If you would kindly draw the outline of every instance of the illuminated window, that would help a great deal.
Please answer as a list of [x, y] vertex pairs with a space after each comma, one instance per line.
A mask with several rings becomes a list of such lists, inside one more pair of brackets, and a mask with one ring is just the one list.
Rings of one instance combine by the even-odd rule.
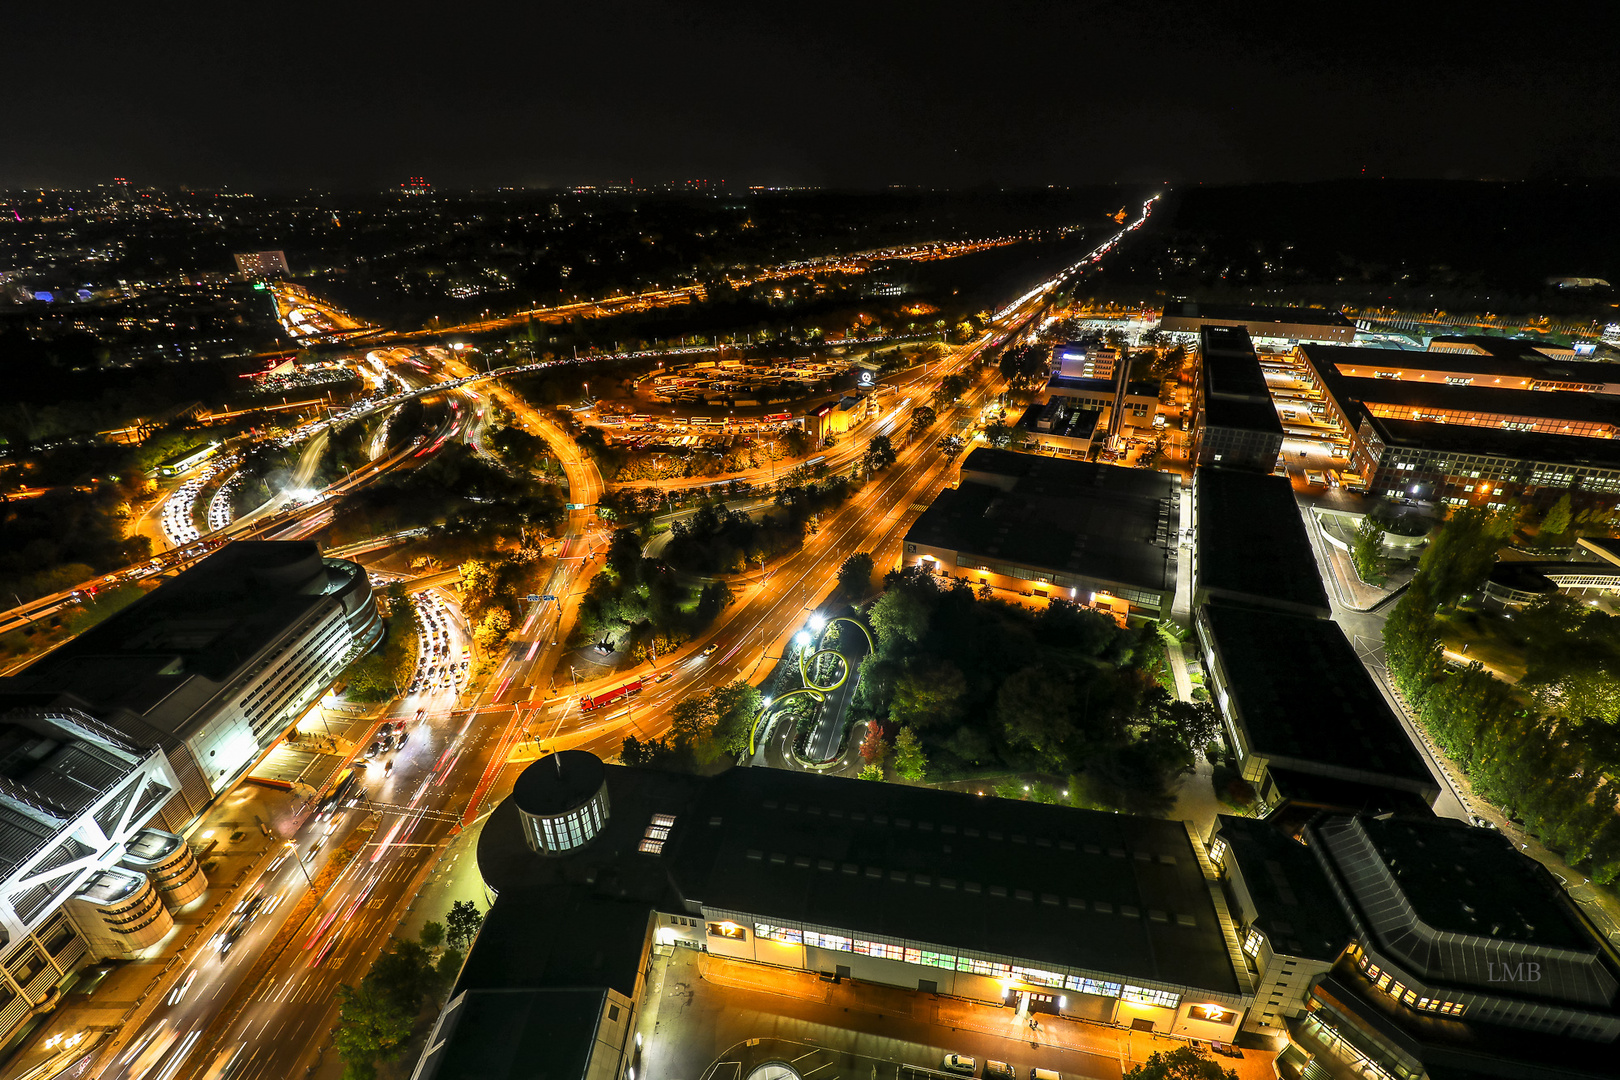
[[1257, 929], [1249, 928], [1242, 947], [1243, 952], [1252, 958], [1257, 957], [1263, 942], [1263, 936]]
[[1124, 999], [1157, 1006], [1174, 1009], [1179, 1005], [1180, 995], [1166, 991], [1136, 986], [1127, 984], [1123, 988], [1121, 995]]
[[1224, 859], [1228, 849], [1227, 841], [1220, 837], [1216, 837], [1209, 846], [1208, 853], [1211, 861], [1220, 864], [1224, 863]]

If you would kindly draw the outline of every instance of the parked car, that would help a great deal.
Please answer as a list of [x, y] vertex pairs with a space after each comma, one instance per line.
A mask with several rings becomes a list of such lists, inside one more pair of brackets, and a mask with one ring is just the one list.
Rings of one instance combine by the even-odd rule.
[[941, 1067], [943, 1071], [954, 1073], [965, 1076], [973, 1076], [976, 1070], [976, 1059], [958, 1054], [948, 1054], [943, 1059]]

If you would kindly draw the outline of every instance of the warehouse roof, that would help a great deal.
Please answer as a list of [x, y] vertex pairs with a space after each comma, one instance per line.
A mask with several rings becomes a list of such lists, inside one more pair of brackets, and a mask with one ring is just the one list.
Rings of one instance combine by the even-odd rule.
[[1327, 616], [1331, 611], [1304, 522], [1288, 479], [1272, 475], [1200, 466], [1195, 481], [1198, 588], [1220, 597]]
[[1173, 589], [1175, 578], [1176, 478], [1159, 472], [981, 448], [969, 455], [962, 467], [960, 487], [943, 491], [909, 529], [905, 541], [1073, 576], [1084, 576], [1157, 590]]
[[[767, 920], [926, 943], [945, 949], [1236, 996], [1241, 991], [1200, 861], [1183, 823], [936, 790], [762, 769], [733, 769], [709, 779], [608, 765], [610, 818], [604, 831], [578, 851], [552, 859], [532, 854], [524, 844], [512, 799], [495, 811], [479, 840], [479, 869], [499, 894], [457, 988], [609, 986], [630, 994], [650, 911], [694, 912], [693, 904]], [[676, 818], [661, 853], [639, 851], [639, 840], [655, 812]], [[536, 932], [539, 927], [570, 927], [568, 934]]]
[[1328, 620], [1211, 602], [1200, 611], [1213, 634], [1231, 694], [1252, 753], [1285, 766], [1353, 779], [1381, 778], [1410, 790], [1435, 791], [1435, 779], [1340, 627]]
[[1182, 823], [967, 794], [772, 770], [734, 769], [708, 781], [678, 842], [672, 871], [683, 892], [714, 908], [1033, 961], [1229, 993], [1240, 990], [1200, 863]]

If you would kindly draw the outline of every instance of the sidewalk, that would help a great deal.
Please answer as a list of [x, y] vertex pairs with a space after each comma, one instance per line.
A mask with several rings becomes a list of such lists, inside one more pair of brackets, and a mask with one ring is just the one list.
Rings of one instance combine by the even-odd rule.
[[[734, 991], [773, 996], [781, 1003], [755, 1005], [758, 1013], [785, 1018], [799, 1015], [787, 1000], [821, 1006], [806, 1019], [825, 1012], [846, 1017], [838, 1026], [855, 1041], [861, 1032], [935, 1046], [950, 1046], [956, 1033], [971, 1032], [1006, 1042], [991, 1045], [1008, 1055], [1015, 1049], [1025, 1057], [1065, 1052], [1086, 1055], [1082, 1070], [1095, 1070], [1106, 1062], [1122, 1074], [1157, 1051], [1168, 1051], [1190, 1040], [1039, 1013], [1036, 1028], [1011, 1008], [853, 980], [832, 983], [813, 973], [732, 960], [708, 954], [696, 954], [697, 976], [704, 983]], [[1235, 1070], [1242, 1080], [1274, 1080], [1272, 1051], [1245, 1049], [1242, 1058], [1216, 1058], [1223, 1066]], [[1068, 1070], [1076, 1065], [1061, 1057]], [[658, 1012], [651, 1013], [657, 1027]]]

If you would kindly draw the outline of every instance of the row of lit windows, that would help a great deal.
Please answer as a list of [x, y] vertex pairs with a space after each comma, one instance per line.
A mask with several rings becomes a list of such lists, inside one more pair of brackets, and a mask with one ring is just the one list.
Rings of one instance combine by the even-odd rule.
[[1381, 970], [1363, 951], [1358, 958], [1358, 965], [1372, 982], [1383, 992], [1412, 1008], [1452, 1016], [1462, 1016], [1466, 1007], [1463, 1003], [1452, 1002], [1421, 996], [1392, 977], [1391, 973]]
[[1008, 964], [965, 955], [959, 955], [796, 928], [755, 922], [755, 932], [760, 937], [791, 944], [801, 944], [996, 978], [1016, 978], [1029, 983], [1098, 996], [1123, 998], [1170, 1008], [1179, 1006], [1180, 995], [1167, 991], [1082, 977], [1049, 970]]

